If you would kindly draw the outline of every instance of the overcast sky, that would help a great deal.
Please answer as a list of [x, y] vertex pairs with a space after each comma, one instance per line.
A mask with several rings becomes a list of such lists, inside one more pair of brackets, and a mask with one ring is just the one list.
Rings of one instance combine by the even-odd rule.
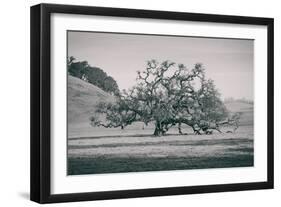
[[136, 74], [136, 70], [143, 70], [146, 65], [146, 60], [155, 59], [160, 62], [168, 60], [178, 63], [182, 63], [190, 69], [196, 63], [203, 63], [206, 70], [206, 77], [213, 79], [223, 98], [231, 97], [253, 99], [253, 81], [254, 67], [253, 62], [254, 56], [253, 52], [254, 44], [253, 40], [224, 39], [206, 38], [182, 37], [124, 34], [104, 33], [86, 32], [68, 32], [68, 56], [73, 56], [78, 60], [86, 60], [91, 66], [95, 66], [102, 69], [116, 80], [120, 89], [127, 89], [135, 84]]

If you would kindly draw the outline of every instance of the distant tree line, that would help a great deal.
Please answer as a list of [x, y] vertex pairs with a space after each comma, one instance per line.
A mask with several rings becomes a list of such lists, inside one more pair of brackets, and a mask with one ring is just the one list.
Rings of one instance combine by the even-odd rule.
[[232, 97], [228, 97], [230, 98], [225, 98], [224, 101], [225, 103], [234, 102], [239, 102], [249, 104], [254, 104], [254, 101], [249, 99], [243, 98], [236, 99]]
[[87, 61], [75, 61], [75, 58], [72, 56], [67, 59], [67, 64], [68, 74], [88, 82], [113, 95], [115, 95], [119, 93], [119, 88], [116, 81], [110, 76], [109, 76], [101, 69], [97, 67], [90, 66]]

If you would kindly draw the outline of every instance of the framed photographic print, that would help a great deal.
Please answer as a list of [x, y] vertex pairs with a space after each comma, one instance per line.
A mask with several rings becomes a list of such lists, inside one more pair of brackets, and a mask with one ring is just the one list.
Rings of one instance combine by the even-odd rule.
[[145, 10], [45, 4], [31, 6], [31, 200], [42, 203], [94, 200], [217, 192], [273, 188], [273, 19], [269, 18], [217, 15]]

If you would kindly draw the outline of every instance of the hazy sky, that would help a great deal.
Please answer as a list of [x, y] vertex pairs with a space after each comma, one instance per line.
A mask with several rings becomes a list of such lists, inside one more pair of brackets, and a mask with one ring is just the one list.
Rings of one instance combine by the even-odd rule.
[[136, 70], [145, 70], [146, 60], [155, 59], [160, 62], [168, 60], [178, 63], [182, 63], [191, 69], [195, 63], [203, 63], [206, 70], [206, 77], [214, 80], [218, 89], [224, 98], [229, 97], [253, 99], [253, 83], [254, 67], [253, 62], [254, 56], [253, 52], [254, 40], [223, 39], [205, 38], [181, 37], [126, 34], [84, 32], [68, 32], [68, 56], [73, 56], [78, 60], [86, 60], [90, 65], [99, 67], [116, 80], [120, 89], [127, 89], [134, 85], [137, 75]]

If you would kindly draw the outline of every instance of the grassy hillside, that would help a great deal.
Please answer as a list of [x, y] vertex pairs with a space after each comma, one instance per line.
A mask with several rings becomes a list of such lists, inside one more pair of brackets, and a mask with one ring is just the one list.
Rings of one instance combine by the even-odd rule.
[[225, 103], [225, 104], [227, 108], [230, 112], [241, 112], [242, 114], [240, 120], [240, 125], [245, 125], [243, 126], [249, 125], [253, 125], [254, 117], [254, 112], [253, 114], [254, 109], [254, 105], [252, 104], [242, 102], [238, 101], [231, 101], [233, 102], [229, 102]]
[[97, 104], [101, 101], [113, 101], [114, 97], [97, 87], [78, 78], [69, 75], [68, 78], [68, 132], [71, 134], [73, 130], [78, 130], [83, 128], [87, 126], [88, 128], [92, 127], [90, 125], [89, 117], [93, 114]]

